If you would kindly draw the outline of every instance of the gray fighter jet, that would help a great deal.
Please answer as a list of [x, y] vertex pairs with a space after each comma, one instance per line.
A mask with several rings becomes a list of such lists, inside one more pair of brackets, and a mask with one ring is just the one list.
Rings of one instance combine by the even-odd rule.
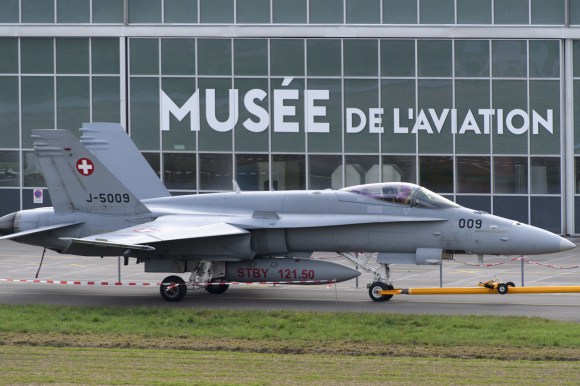
[[[99, 123], [84, 126], [82, 144], [71, 132], [64, 130], [33, 130], [35, 152], [46, 182], [54, 207], [19, 211], [0, 218], [0, 238], [43, 247], [62, 253], [87, 256], [122, 256], [143, 262], [147, 272], [192, 273], [188, 283], [176, 275], [166, 276], [160, 288], [161, 296], [168, 301], [182, 301], [189, 287], [204, 288], [211, 293], [222, 293], [229, 288], [227, 282], [285, 282], [295, 284], [312, 284], [345, 281], [359, 275], [357, 270], [335, 263], [310, 259], [314, 251], [338, 252], [362, 268], [374, 272], [374, 281], [368, 285], [371, 300], [382, 301], [392, 298], [379, 291], [393, 288], [389, 273], [389, 264], [441, 264], [442, 259], [456, 253], [503, 255], [523, 255], [552, 253], [575, 248], [574, 244], [559, 236], [535, 227], [460, 206], [435, 193], [414, 184], [397, 182], [360, 185], [337, 190], [262, 192], [235, 192], [171, 197], [126, 135]], [[358, 252], [377, 253], [378, 270], [357, 257]]]

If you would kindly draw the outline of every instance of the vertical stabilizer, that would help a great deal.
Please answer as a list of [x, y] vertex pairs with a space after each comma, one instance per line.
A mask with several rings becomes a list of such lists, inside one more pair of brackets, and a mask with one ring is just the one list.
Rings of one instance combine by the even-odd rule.
[[122, 126], [117, 123], [102, 123], [84, 123], [81, 129], [81, 142], [91, 152], [138, 198], [142, 200], [151, 198], [168, 197], [170, 194], [133, 142], [132, 142]]
[[[91, 213], [118, 215], [135, 215], [150, 212], [131, 191], [126, 187], [70, 132], [66, 130], [33, 130], [34, 148], [48, 188], [55, 212], [66, 212], [75, 211]], [[131, 168], [130, 164], [123, 167]]]

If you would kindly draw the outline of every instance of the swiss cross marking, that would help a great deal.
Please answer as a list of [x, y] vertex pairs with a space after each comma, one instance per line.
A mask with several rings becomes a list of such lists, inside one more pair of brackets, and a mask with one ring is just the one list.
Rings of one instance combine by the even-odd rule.
[[89, 159], [85, 158], [82, 158], [77, 161], [76, 165], [78, 172], [84, 176], [88, 176], [92, 174], [94, 170], [94, 166], [93, 162]]

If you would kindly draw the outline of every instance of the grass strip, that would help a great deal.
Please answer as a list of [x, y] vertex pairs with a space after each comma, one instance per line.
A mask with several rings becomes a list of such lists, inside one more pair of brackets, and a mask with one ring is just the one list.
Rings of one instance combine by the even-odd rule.
[[115, 308], [111, 307], [81, 307], [38, 305], [0, 305], [0, 344], [65, 347], [180, 349], [184, 350], [235, 351], [262, 353], [377, 355], [424, 357], [517, 359], [546, 360], [580, 360], [580, 329], [577, 324], [536, 318], [381, 314], [340, 313], [281, 311], [249, 311], [156, 307]]

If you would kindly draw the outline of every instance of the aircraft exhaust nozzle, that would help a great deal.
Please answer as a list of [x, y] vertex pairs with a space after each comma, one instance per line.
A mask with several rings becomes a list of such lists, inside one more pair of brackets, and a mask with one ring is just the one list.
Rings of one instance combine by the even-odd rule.
[[8, 235], [14, 233], [15, 233], [15, 221], [17, 213], [18, 212], [15, 212], [4, 216], [0, 218], [0, 235]]
[[225, 280], [243, 282], [287, 282], [290, 284], [322, 284], [330, 282], [340, 282], [352, 279], [360, 275], [360, 272], [352, 268], [340, 264], [317, 260], [305, 259], [281, 258], [259, 258], [250, 261], [234, 262], [226, 262], [226, 269]]

